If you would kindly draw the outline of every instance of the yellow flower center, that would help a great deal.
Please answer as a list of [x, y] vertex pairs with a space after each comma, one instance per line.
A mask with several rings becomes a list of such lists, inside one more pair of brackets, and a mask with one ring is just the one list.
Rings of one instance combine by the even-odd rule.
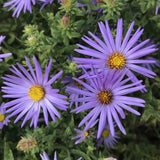
[[112, 69], [116, 68], [118, 70], [123, 68], [126, 64], [126, 60], [125, 56], [121, 53], [112, 53], [108, 58], [107, 60], [107, 64], [110, 69]]
[[32, 100], [33, 98], [33, 101], [37, 101], [41, 100], [44, 96], [45, 92], [42, 86], [38, 85], [35, 85], [29, 88], [29, 92], [28, 95], [29, 95]]
[[2, 122], [6, 119], [5, 118], [4, 114], [0, 114], [0, 122]]
[[104, 105], [108, 105], [107, 104], [111, 103], [111, 102], [113, 96], [111, 92], [109, 91], [111, 90], [101, 90], [103, 91], [99, 91], [98, 95], [97, 93], [98, 101]]
[[109, 135], [109, 131], [105, 129], [104, 129], [102, 133], [103, 138], [107, 138]]
[[93, 133], [89, 130], [85, 132], [84, 134], [85, 136], [89, 136]]

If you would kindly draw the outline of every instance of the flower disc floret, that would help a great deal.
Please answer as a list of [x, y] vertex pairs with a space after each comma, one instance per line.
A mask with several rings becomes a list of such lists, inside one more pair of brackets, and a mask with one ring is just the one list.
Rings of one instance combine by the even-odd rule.
[[3, 122], [5, 119], [5, 115], [4, 114], [0, 114], [0, 122]]
[[121, 53], [113, 53], [108, 57], [107, 62], [107, 64], [110, 69], [112, 69], [116, 68], [118, 71], [118, 69], [122, 69], [124, 66], [125, 68], [126, 60], [125, 56]]
[[98, 95], [97, 93], [98, 101], [98, 102], [104, 104], [102, 105], [106, 105], [110, 103], [111, 103], [113, 95], [112, 94], [110, 91], [111, 90], [101, 90], [103, 91], [99, 91]]
[[38, 101], [42, 99], [44, 97], [45, 93], [44, 88], [42, 86], [38, 85], [35, 85], [29, 88], [29, 92], [28, 95], [29, 95], [32, 100], [33, 98], [33, 101]]
[[110, 130], [104, 129], [102, 133], [103, 138], [107, 138], [108, 137], [110, 132], [108, 131]]

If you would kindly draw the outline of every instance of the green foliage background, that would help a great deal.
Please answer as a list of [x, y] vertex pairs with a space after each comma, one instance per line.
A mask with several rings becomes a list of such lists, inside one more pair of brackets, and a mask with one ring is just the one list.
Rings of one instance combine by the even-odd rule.
[[[84, 42], [80, 39], [84, 35], [88, 35], [88, 30], [95, 34], [97, 33], [98, 26], [98, 22], [107, 19], [114, 35], [116, 32], [116, 25], [118, 18], [123, 18], [124, 22], [124, 36], [132, 21], [135, 21], [134, 31], [140, 26], [144, 28], [144, 32], [141, 38], [143, 40], [149, 38], [160, 48], [160, 14], [155, 15], [156, 4], [160, 6], [160, 3], [156, 0], [120, 0], [114, 5], [108, 5], [106, 0], [104, 4], [92, 5], [91, 0], [79, 0], [80, 3], [87, 4], [87, 7], [77, 8], [76, 1], [73, 0], [72, 5], [69, 9], [64, 8], [62, 5], [55, 0], [52, 4], [48, 4], [44, 9], [40, 11], [40, 5], [32, 6], [33, 12], [31, 15], [28, 11], [26, 14], [21, 13], [19, 18], [12, 17], [13, 11], [7, 12], [7, 8], [3, 8], [3, 4], [6, 0], [0, 0], [0, 35], [5, 35], [6, 37], [2, 44], [2, 49], [3, 53], [14, 53], [11, 57], [6, 58], [3, 62], [0, 63], [0, 76], [1, 76], [7, 73], [11, 74], [9, 68], [12, 64], [16, 65], [16, 62], [22, 63], [24, 67], [27, 67], [24, 56], [27, 56], [32, 62], [33, 54], [37, 57], [44, 72], [45, 70], [45, 65], [48, 64], [50, 58], [53, 59], [51, 74], [53, 75], [63, 69], [63, 77], [69, 73], [74, 76], [76, 71], [80, 69], [75, 69], [74, 64], [71, 64], [67, 59], [66, 55], [80, 57], [78, 53], [74, 52], [74, 48], [78, 48], [75, 43], [83, 44]], [[159, 68], [155, 68], [154, 71], [157, 75], [155, 79], [150, 79], [136, 75], [141, 79], [142, 79], [148, 91], [147, 93], [138, 92], [132, 95], [133, 96], [142, 98], [146, 101], [145, 108], [136, 108], [142, 115], [138, 117], [126, 111], [127, 118], [121, 121], [125, 128], [127, 133], [126, 136], [119, 133], [120, 138], [114, 148], [108, 151], [103, 144], [98, 150], [95, 143], [97, 143], [96, 136], [85, 141], [77, 145], [73, 144], [76, 142], [70, 139], [76, 135], [74, 130], [82, 119], [86, 113], [83, 112], [77, 115], [73, 113], [70, 113], [70, 108], [67, 112], [63, 111], [60, 111], [62, 119], [57, 119], [56, 123], [51, 121], [47, 127], [43, 121], [38, 123], [38, 129], [29, 128], [29, 122], [27, 122], [23, 128], [20, 127], [21, 121], [15, 124], [14, 123], [15, 117], [11, 118], [11, 122], [0, 131], [0, 159], [9, 160], [39, 160], [40, 158], [39, 154], [45, 152], [49, 155], [50, 159], [53, 159], [55, 149], [58, 155], [58, 159], [69, 160], [75, 160], [82, 156], [84, 160], [100, 160], [111, 156], [116, 158], [119, 160], [160, 160], [160, 91], [160, 72]], [[28, 137], [33, 136], [37, 141], [37, 147], [26, 152], [23, 152], [16, 149], [16, 146], [21, 137]], [[64, 15], [69, 16], [69, 26], [65, 27], [61, 24], [61, 20]], [[52, 87], [59, 88], [61, 93], [67, 95], [64, 91], [64, 85], [60, 84], [60, 80]], [[104, 8], [104, 14], [99, 15], [92, 11], [100, 8]], [[158, 52], [151, 55], [160, 60], [159, 50]], [[2, 99], [0, 95], [0, 102], [9, 101], [9, 99]], [[2, 87], [2, 81], [0, 78], [0, 84]], [[97, 128], [93, 128], [93, 131]]]

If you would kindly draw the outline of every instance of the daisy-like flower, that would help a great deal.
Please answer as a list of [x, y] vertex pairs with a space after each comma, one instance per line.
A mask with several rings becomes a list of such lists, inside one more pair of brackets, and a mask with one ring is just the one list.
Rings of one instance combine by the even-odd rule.
[[102, 134], [100, 138], [98, 140], [97, 146], [100, 147], [100, 145], [104, 142], [105, 145], [108, 150], [109, 150], [110, 147], [113, 148], [113, 145], [118, 142], [117, 141], [116, 139], [119, 139], [118, 135], [117, 137], [117, 133], [116, 131], [114, 136], [113, 137], [110, 131], [109, 126], [106, 124], [102, 132]]
[[[45, 153], [47, 152], [43, 152], [43, 155], [40, 154], [42, 160], [50, 160], [47, 154]], [[54, 155], [54, 160], [57, 160], [57, 155], [55, 150]]]
[[[6, 54], [1, 54], [0, 57], [0, 61], [3, 61], [2, 57], [3, 58], [4, 58], [8, 57], [12, 55], [11, 53], [4, 53]], [[5, 38], [5, 36], [0, 36], [0, 46], [1, 44]], [[0, 49], [1, 51], [1, 46]]]
[[4, 107], [5, 103], [2, 103], [0, 107], [0, 129], [2, 129], [5, 124], [7, 127], [8, 123], [9, 122], [11, 121], [9, 120], [8, 117], [5, 116], [6, 111], [5, 110], [3, 107]]
[[21, 11], [23, 10], [25, 14], [26, 10], [28, 10], [31, 14], [32, 12], [32, 6], [31, 2], [32, 2], [34, 6], [36, 4], [36, 0], [12, 0], [8, 2], [5, 2], [3, 7], [6, 7], [12, 5], [8, 10], [9, 11], [15, 7], [16, 7], [14, 11], [12, 16], [15, 16], [15, 14], [18, 19], [19, 16]]
[[56, 121], [56, 115], [59, 119], [60, 118], [60, 114], [58, 113], [57, 108], [61, 110], [66, 110], [68, 107], [65, 105], [69, 103], [63, 100], [63, 99], [68, 97], [57, 93], [60, 91], [57, 89], [52, 89], [51, 85], [55, 80], [61, 76], [62, 72], [63, 71], [61, 71], [55, 75], [49, 80], [48, 79], [48, 78], [52, 63], [52, 59], [51, 58], [48, 67], [46, 64], [45, 72], [44, 76], [43, 76], [41, 67], [36, 58], [34, 56], [33, 58], [35, 66], [35, 73], [27, 57], [25, 57], [30, 73], [21, 65], [17, 62], [19, 69], [12, 65], [13, 68], [9, 69], [16, 75], [5, 75], [5, 76], [1, 78], [7, 81], [2, 83], [8, 86], [3, 86], [2, 88], [2, 92], [6, 93], [8, 95], [3, 95], [3, 97], [10, 98], [15, 98], [9, 102], [5, 103], [5, 108], [9, 108], [6, 113], [13, 112], [7, 117], [11, 117], [17, 115], [18, 115], [14, 122], [15, 123], [19, 120], [25, 115], [25, 117], [23, 120], [21, 127], [23, 127], [27, 120], [32, 119], [30, 124], [30, 128], [34, 123], [34, 128], [36, 128], [41, 108], [43, 109], [43, 111], [45, 122], [48, 126], [48, 112], [53, 120], [54, 121]]
[[[70, 87], [66, 88], [72, 93], [85, 95], [85, 97], [83, 98], [78, 98], [73, 100], [73, 101], [78, 102], [84, 102], [86, 103], [72, 110], [71, 112], [75, 112], [77, 113], [91, 109], [91, 110], [84, 118], [80, 123], [78, 127], [82, 126], [84, 123], [88, 122], [85, 127], [84, 132], [91, 128], [91, 124], [95, 122], [100, 116], [99, 121], [99, 122], [97, 138], [100, 138], [101, 135], [103, 130], [106, 123], [106, 118], [108, 121], [108, 125], [109, 125], [112, 136], [114, 136], [114, 127], [113, 118], [119, 128], [123, 133], [124, 134], [126, 134], [125, 130], [120, 121], [117, 112], [120, 114], [121, 118], [125, 119], [125, 114], [123, 110], [124, 109], [129, 111], [137, 115], [141, 114], [134, 109], [127, 105], [133, 105], [141, 107], [145, 107], [143, 103], [145, 103], [145, 101], [139, 98], [137, 98], [126, 96], [126, 94], [132, 93], [139, 90], [143, 89], [145, 86], [143, 85], [139, 86], [135, 86], [143, 81], [138, 81], [134, 83], [123, 85], [128, 82], [132, 78], [128, 78], [124, 80], [122, 80], [125, 74], [126, 74], [124, 71], [120, 70], [116, 71], [115, 69], [111, 71], [108, 70], [104, 71], [100, 74], [96, 73], [96, 70], [93, 70], [93, 73], [89, 75], [85, 78], [89, 81], [89, 86], [87, 83], [83, 82], [76, 78], [72, 78], [82, 84], [84, 89], [81, 90], [76, 88]], [[88, 73], [84, 70], [86, 74]], [[96, 77], [92, 75], [94, 75], [95, 73]]]
[[[76, 144], [80, 143], [81, 141], [85, 141], [85, 138], [88, 137], [88, 138], [93, 137], [93, 134], [95, 133], [91, 132], [91, 130], [84, 131], [83, 129], [83, 131], [75, 128], [74, 129], [78, 134], [78, 135], [70, 139], [73, 139], [71, 140], [78, 139], [75, 143]], [[91, 128], [99, 121], [97, 120], [89, 127]]]
[[141, 66], [137, 65], [138, 64], [151, 63], [155, 63], [155, 61], [153, 60], [148, 60], [138, 59], [140, 58], [158, 50], [155, 46], [156, 45], [150, 45], [146, 46], [146, 45], [150, 40], [148, 39], [138, 44], [138, 40], [144, 31], [139, 27], [137, 30], [132, 36], [130, 39], [131, 34], [134, 24], [134, 22], [132, 22], [122, 42], [123, 26], [122, 18], [118, 20], [117, 31], [115, 40], [115, 42], [113, 37], [107, 20], [105, 21], [105, 25], [101, 22], [99, 22], [99, 28], [104, 40], [104, 42], [96, 36], [90, 32], [89, 33], [93, 38], [94, 40], [90, 39], [89, 37], [85, 36], [81, 39], [84, 41], [92, 47], [93, 48], [89, 48], [79, 44], [76, 44], [82, 49], [75, 49], [75, 51], [84, 55], [91, 56], [93, 57], [91, 58], [74, 58], [75, 62], [75, 63], [79, 63], [81, 64], [77, 66], [80, 67], [90, 68], [91, 65], [101, 71], [105, 69], [110, 70], [116, 69], [117, 70], [126, 70], [126, 73], [128, 77], [132, 77], [132, 82], [137, 82], [138, 80], [132, 71], [133, 71], [153, 79], [156, 74], [152, 71]]

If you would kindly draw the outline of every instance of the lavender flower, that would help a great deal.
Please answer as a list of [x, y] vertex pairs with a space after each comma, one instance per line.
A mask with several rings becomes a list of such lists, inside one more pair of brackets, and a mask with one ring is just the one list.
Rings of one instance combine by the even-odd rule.
[[[84, 123], [88, 122], [84, 130], [84, 132], [91, 128], [91, 124], [95, 122], [98, 117], [100, 117], [99, 122], [97, 138], [100, 138], [101, 135], [103, 130], [106, 123], [106, 119], [108, 119], [108, 122], [112, 136], [115, 136], [114, 129], [113, 121], [112, 117], [113, 117], [119, 128], [123, 133], [124, 134], [126, 134], [125, 130], [120, 121], [117, 112], [118, 112], [123, 119], [125, 118], [125, 114], [123, 110], [124, 109], [129, 111], [137, 115], [141, 114], [127, 105], [133, 105], [141, 107], [145, 107], [143, 103], [145, 103], [145, 101], [139, 98], [130, 97], [125, 95], [142, 89], [146, 86], [143, 85], [139, 86], [134, 86], [139, 84], [143, 81], [138, 81], [134, 83], [123, 85], [128, 82], [132, 78], [128, 78], [124, 80], [122, 80], [127, 71], [121, 70], [116, 71], [115, 69], [111, 71], [109, 70], [103, 71], [101, 75], [95, 72], [97, 71], [95, 70], [94, 69], [92, 75], [88, 74], [87, 78], [89, 82], [89, 86], [87, 83], [83, 82], [76, 78], [72, 78], [82, 84], [84, 89], [81, 90], [76, 88], [70, 87], [67, 88], [68, 91], [75, 94], [81, 94], [85, 96], [84, 98], [79, 98], [72, 100], [75, 102], [84, 102], [86, 103], [82, 105], [77, 108], [74, 109], [70, 112], [75, 112], [77, 113], [91, 109], [91, 110], [84, 118], [80, 123], [78, 127], [82, 126]], [[84, 70], [86, 74], [88, 73]], [[95, 73], [96, 77], [94, 76], [93, 76]]]
[[[3, 61], [2, 57], [3, 58], [4, 58], [8, 57], [12, 55], [12, 53], [4, 53], [6, 54], [1, 54], [0, 57], [0, 61]], [[5, 38], [5, 36], [0, 36], [0, 46], [1, 44]], [[1, 51], [1, 46], [0, 49]]]
[[27, 57], [25, 57], [30, 73], [21, 65], [17, 62], [19, 69], [12, 65], [13, 69], [9, 69], [17, 76], [9, 75], [5, 75], [5, 76], [1, 78], [7, 81], [2, 83], [8, 86], [3, 86], [1, 91], [7, 94], [2, 96], [8, 98], [13, 98], [15, 99], [5, 104], [5, 108], [9, 108], [6, 113], [13, 112], [7, 117], [11, 117], [17, 115], [18, 115], [14, 122], [15, 123], [19, 120], [25, 115], [25, 117], [21, 126], [22, 128], [26, 121], [32, 118], [30, 125], [30, 128], [34, 123], [34, 128], [36, 128], [41, 108], [43, 109], [43, 111], [45, 122], [48, 126], [48, 111], [53, 121], [56, 121], [56, 115], [59, 119], [60, 118], [60, 114], [58, 112], [56, 108], [60, 109], [61, 110], [66, 110], [68, 107], [65, 105], [69, 103], [63, 100], [63, 99], [68, 97], [57, 93], [60, 91], [57, 89], [52, 89], [51, 85], [55, 80], [61, 76], [62, 72], [63, 71], [61, 71], [55, 75], [49, 80], [48, 79], [48, 78], [52, 63], [52, 59], [50, 59], [49, 65], [45, 67], [45, 72], [44, 76], [43, 76], [41, 67], [36, 58], [34, 56], [33, 58], [34, 60], [36, 75]]
[[6, 7], [12, 5], [8, 10], [9, 11], [15, 7], [16, 7], [14, 11], [12, 16], [15, 16], [15, 14], [18, 19], [19, 16], [21, 11], [23, 10], [25, 14], [26, 10], [28, 10], [31, 14], [32, 12], [32, 7], [31, 2], [32, 2], [34, 6], [36, 4], [36, 0], [12, 0], [8, 2], [5, 2], [3, 7]]
[[[93, 137], [93, 134], [95, 134], [88, 129], [87, 131], [82, 130], [84, 131], [82, 131], [78, 129], [74, 128], [74, 129], [78, 134], [78, 135], [70, 139], [72, 139], [73, 140], [79, 138], [75, 143], [76, 144], [80, 143], [81, 141], [85, 141], [85, 138], [88, 137], [88, 138]], [[91, 128], [99, 121], [97, 120], [94, 122], [93, 123], [90, 127]], [[86, 124], [87, 126], [87, 123]]]
[[8, 117], [5, 116], [6, 111], [5, 110], [3, 107], [4, 107], [5, 103], [2, 103], [0, 107], [0, 129], [2, 129], [5, 124], [7, 127], [8, 123], [9, 122], [11, 121], [9, 120]]
[[111, 31], [109, 27], [107, 19], [105, 22], [105, 26], [102, 22], [99, 22], [99, 27], [105, 43], [96, 36], [90, 32], [89, 33], [93, 38], [94, 40], [90, 39], [89, 37], [85, 36], [81, 39], [84, 41], [92, 47], [95, 49], [92, 49], [79, 44], [77, 44], [81, 49], [75, 49], [78, 53], [90, 56], [92, 56], [92, 58], [74, 58], [75, 62], [75, 63], [79, 63], [81, 64], [77, 66], [79, 67], [83, 67], [90, 68], [91, 65], [101, 71], [104, 69], [111, 70], [115, 69], [118, 70], [126, 70], [126, 73], [128, 77], [132, 77], [132, 82], [137, 82], [138, 80], [134, 74], [131, 72], [134, 71], [150, 78], [155, 78], [153, 77], [157, 75], [154, 72], [147, 69], [136, 64], [147, 64], [151, 63], [152, 64], [156, 62], [153, 60], [148, 60], [138, 59], [140, 58], [158, 50], [155, 46], [156, 45], [151, 45], [145, 46], [149, 41], [149, 39], [146, 40], [138, 44], [136, 44], [140, 36], [142, 35], [143, 31], [144, 30], [139, 27], [136, 31], [130, 39], [130, 37], [134, 24], [134, 22], [131, 24], [122, 43], [122, 33], [123, 29], [122, 24], [122, 19], [119, 19], [118, 21], [116, 38], [115, 39], [115, 43], [111, 32]]
[[109, 150], [110, 147], [113, 148], [113, 144], [117, 143], [117, 140], [115, 140], [120, 138], [117, 136], [117, 132], [116, 131], [114, 136], [112, 136], [112, 134], [110, 132], [109, 126], [106, 124], [102, 132], [102, 134], [100, 138], [98, 140], [97, 146], [100, 147], [100, 145], [104, 142], [105, 145], [108, 150]]

